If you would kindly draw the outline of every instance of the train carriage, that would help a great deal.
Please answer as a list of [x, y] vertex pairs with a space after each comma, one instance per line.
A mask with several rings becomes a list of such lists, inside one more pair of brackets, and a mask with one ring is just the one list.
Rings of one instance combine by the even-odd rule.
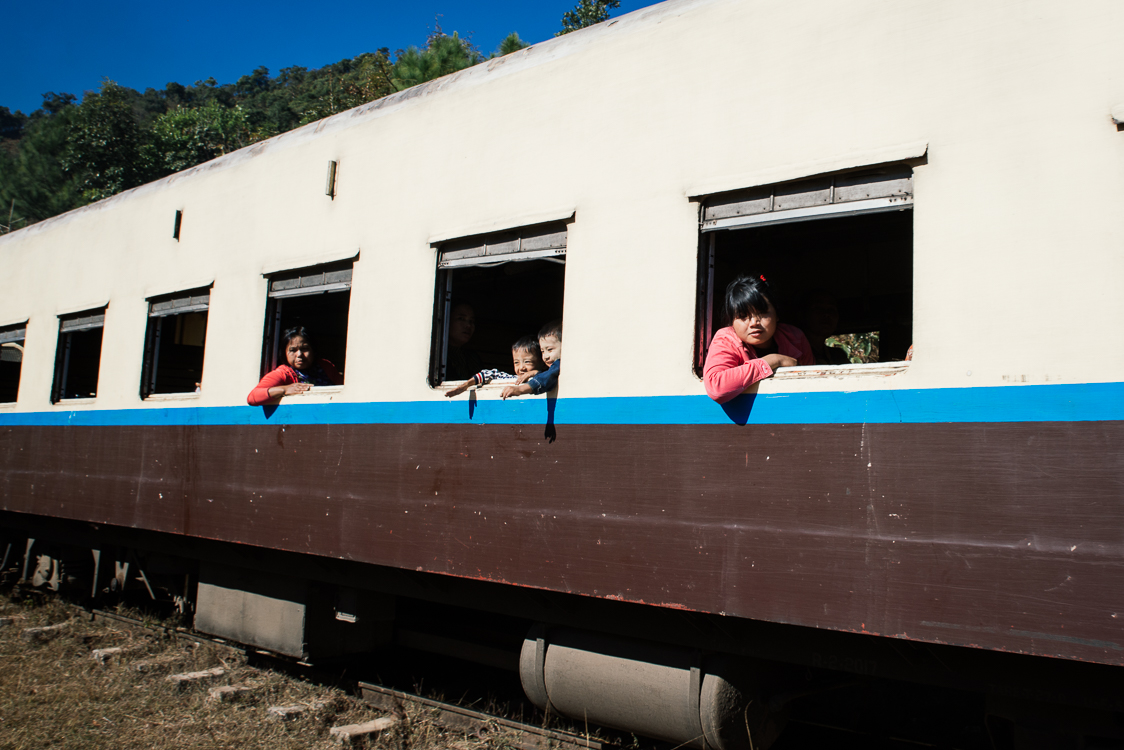
[[[1124, 663], [1124, 507], [1121, 503], [1124, 355], [1114, 343], [1124, 311], [1124, 75], [1115, 60], [1124, 7], [1112, 2], [895, 3], [672, 0], [393, 95], [0, 238], [0, 391], [1, 521], [9, 561], [49, 578], [62, 560], [85, 572], [94, 593], [140, 569], [149, 581], [164, 571], [200, 629], [297, 657], [356, 651], [395, 639], [438, 650], [450, 640], [419, 625], [438, 608], [537, 623], [510, 653], [482, 642], [462, 652], [515, 667], [538, 705], [701, 747], [737, 747], [719, 715], [722, 689], [780, 693], [764, 676], [809, 667], [975, 690], [1025, 739], [1030, 706], [1063, 707], [1047, 731], [1121, 739], [1119, 669]], [[706, 397], [700, 375], [727, 281], [742, 272], [767, 273], [791, 292], [791, 308], [824, 291], [837, 299], [842, 332], [879, 335], [878, 362], [786, 368], [724, 406]], [[549, 395], [502, 400], [495, 384], [452, 399], [449, 321], [458, 302], [472, 301], [481, 356], [500, 362], [509, 343], [555, 316], [565, 321], [565, 375]], [[264, 407], [246, 406], [246, 392], [279, 360], [278, 331], [312, 325], [345, 381]], [[623, 661], [651, 666], [646, 682], [615, 684], [613, 695], [649, 694], [644, 711], [591, 688]], [[1067, 719], [1072, 705], [1095, 712], [1096, 720]], [[771, 736], [761, 715], [757, 747]]]

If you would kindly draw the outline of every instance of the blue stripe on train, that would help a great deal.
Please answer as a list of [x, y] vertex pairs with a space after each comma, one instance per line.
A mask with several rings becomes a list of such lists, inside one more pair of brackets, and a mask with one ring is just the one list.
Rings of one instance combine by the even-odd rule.
[[459, 399], [434, 401], [307, 404], [289, 403], [276, 407], [195, 407], [0, 413], [0, 426], [102, 426], [324, 424], [545, 424], [663, 425], [674, 424], [811, 424], [1086, 421], [1124, 420], [1124, 383], [1022, 386], [940, 389], [747, 395], [721, 407], [704, 396], [624, 397], [605, 398], [482, 400]]

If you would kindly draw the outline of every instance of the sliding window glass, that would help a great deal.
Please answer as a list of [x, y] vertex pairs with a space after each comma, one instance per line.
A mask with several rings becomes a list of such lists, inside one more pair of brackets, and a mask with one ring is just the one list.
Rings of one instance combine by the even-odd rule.
[[913, 232], [913, 183], [911, 166], [898, 164], [865, 169], [711, 196], [704, 201], [701, 215], [696, 326], [695, 368], [700, 377], [706, 353], [716, 329], [730, 324], [723, 311], [726, 286], [740, 274], [764, 275], [776, 291], [781, 321], [802, 328], [811, 343], [818, 365], [856, 364], [904, 360], [912, 341]]
[[23, 357], [26, 323], [0, 328], [0, 403], [13, 403], [17, 401]]
[[141, 396], [145, 399], [151, 395], [193, 393], [199, 391], [202, 377], [210, 291], [208, 287], [149, 299], [149, 316], [146, 334]]
[[52, 397], [53, 402], [69, 399], [94, 398], [97, 392], [105, 313], [105, 307], [65, 316], [60, 316], [59, 335], [56, 353], [55, 376]]
[[313, 340], [315, 357], [330, 361], [342, 375], [345, 367], [347, 331], [354, 259], [340, 262], [270, 274], [262, 365], [262, 375], [285, 363], [285, 355], [280, 344], [281, 338], [288, 329], [304, 328]]
[[512, 370], [512, 343], [525, 336], [535, 337], [542, 325], [562, 317], [567, 236], [567, 222], [554, 222], [485, 235], [462, 238], [442, 243], [437, 247], [437, 273], [429, 381], [432, 386], [447, 381], [464, 381], [484, 369]]

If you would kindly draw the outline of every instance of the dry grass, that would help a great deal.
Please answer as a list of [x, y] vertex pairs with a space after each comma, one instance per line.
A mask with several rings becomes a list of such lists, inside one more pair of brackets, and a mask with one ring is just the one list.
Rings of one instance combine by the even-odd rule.
[[[330, 727], [369, 721], [381, 715], [342, 690], [251, 667], [241, 654], [216, 646], [163, 636], [105, 620], [93, 621], [79, 609], [53, 598], [16, 601], [0, 594], [0, 616], [17, 618], [0, 629], [0, 750], [130, 748], [152, 749], [262, 747], [277, 749], [340, 748], [340, 743], [328, 734]], [[481, 737], [453, 737], [439, 729], [423, 711], [415, 711], [381, 737], [356, 741], [353, 746], [393, 750], [430, 750], [451, 747], [478, 750], [512, 747], [511, 737], [498, 734]], [[227, 673], [207, 684], [195, 684], [180, 690], [165, 678], [171, 674], [203, 670], [223, 666]], [[229, 703], [208, 700], [208, 689], [224, 685], [252, 685], [254, 690]], [[23, 637], [23, 629], [68, 622], [59, 636], [45, 642], [30, 642]], [[309, 705], [306, 713], [285, 721], [267, 720], [268, 706]], [[93, 649], [120, 647], [125, 651], [102, 666], [91, 657]], [[158, 662], [158, 668], [140, 673], [136, 665], [140, 661]]]

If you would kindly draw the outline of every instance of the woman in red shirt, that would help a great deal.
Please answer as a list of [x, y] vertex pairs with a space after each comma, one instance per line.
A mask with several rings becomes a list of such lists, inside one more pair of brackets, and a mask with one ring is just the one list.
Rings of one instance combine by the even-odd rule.
[[304, 326], [287, 329], [282, 335], [280, 341], [287, 362], [265, 375], [247, 397], [248, 404], [255, 406], [278, 403], [282, 397], [301, 394], [315, 386], [342, 385], [344, 379], [331, 362], [316, 357], [312, 336]]
[[707, 394], [718, 403], [726, 403], [742, 393], [751, 385], [773, 375], [777, 368], [815, 364], [809, 341], [799, 328], [779, 322], [776, 308], [773, 301], [774, 293], [764, 276], [752, 277], [742, 276], [731, 282], [726, 291], [726, 313], [732, 324], [715, 333], [704, 364], [704, 382]]

